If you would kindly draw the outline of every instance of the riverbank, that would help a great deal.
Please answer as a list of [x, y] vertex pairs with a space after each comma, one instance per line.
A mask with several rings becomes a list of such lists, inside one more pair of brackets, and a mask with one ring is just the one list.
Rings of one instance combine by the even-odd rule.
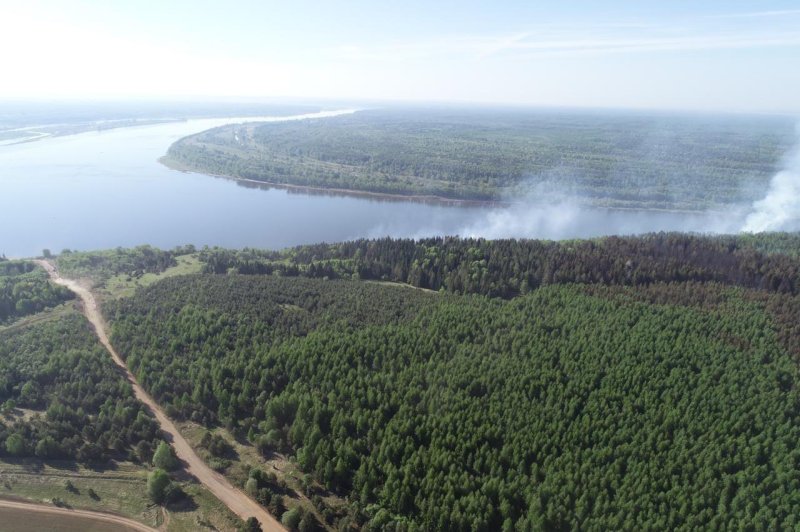
[[[461, 199], [435, 195], [427, 195], [388, 193], [353, 189], [335, 188], [293, 184], [251, 179], [230, 175], [201, 171], [186, 165], [166, 155], [158, 158], [158, 162], [167, 168], [187, 174], [194, 174], [234, 181], [246, 187], [266, 189], [279, 189], [302, 194], [360, 198], [394, 202], [406, 202], [455, 207], [507, 208], [531, 205], [529, 201]], [[586, 200], [574, 202], [576, 207], [621, 212], [679, 214], [696, 215], [703, 214], [720, 215], [730, 211], [722, 207], [705, 209], [653, 208], [598, 205]], [[731, 206], [737, 208], [741, 206]]]
[[[5, 197], [9, 198], [0, 211], [0, 226], [16, 228], [6, 233], [0, 244], [0, 253], [10, 257], [40, 256], [42, 249], [105, 249], [136, 246], [144, 242], [166, 249], [187, 243], [232, 248], [250, 247], [276, 249], [323, 241], [342, 241], [365, 237], [417, 237], [465, 234], [490, 238], [591, 238], [613, 234], [629, 234], [665, 231], [711, 232], [737, 232], [748, 212], [698, 213], [673, 212], [624, 208], [612, 210], [571, 201], [551, 201], [533, 205], [534, 198], [523, 194], [484, 206], [471, 202], [347, 191], [315, 190], [294, 186], [279, 187], [259, 182], [239, 181], [236, 187], [226, 178], [215, 179], [174, 171], [157, 161], [175, 141], [220, 123], [214, 120], [117, 129], [99, 134], [81, 134], [0, 148], [0, 172], [4, 177]], [[271, 188], [256, 191], [246, 187]], [[23, 219], [33, 223], [18, 224]]]
[[282, 183], [244, 178], [236, 176], [203, 172], [188, 166], [165, 155], [157, 161], [167, 168], [189, 174], [195, 174], [232, 180], [244, 184], [251, 184], [258, 188], [274, 188], [295, 191], [299, 193], [338, 196], [346, 196], [400, 202], [409, 202], [435, 204], [446, 206], [484, 207], [511, 207], [513, 202], [497, 200], [481, 200], [450, 198], [442, 196], [388, 193], [351, 189], [323, 187]]
[[22, 135], [14, 136], [5, 140], [0, 140], [0, 147], [35, 142], [47, 138], [63, 137], [96, 131], [101, 132], [114, 129], [166, 124], [188, 121], [183, 118], [172, 118], [168, 119], [139, 119], [109, 120], [80, 124], [57, 124], [25, 127], [0, 131], [0, 135], [21, 132], [26, 132]]

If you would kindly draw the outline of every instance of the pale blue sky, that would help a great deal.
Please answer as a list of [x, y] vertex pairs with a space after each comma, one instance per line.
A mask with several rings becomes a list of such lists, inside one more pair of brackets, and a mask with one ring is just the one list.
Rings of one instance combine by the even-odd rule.
[[0, 97], [122, 98], [199, 97], [374, 99], [428, 101], [466, 101], [540, 105], [783, 112], [800, 112], [800, 1], [483, 1], [262, 1], [72, 1], [0, 0], [0, 69], [3, 73]]

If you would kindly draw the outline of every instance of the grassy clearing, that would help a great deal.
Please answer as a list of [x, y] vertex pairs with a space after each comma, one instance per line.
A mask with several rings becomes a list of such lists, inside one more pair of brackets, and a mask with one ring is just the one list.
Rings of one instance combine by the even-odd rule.
[[38, 410], [16, 407], [13, 409], [0, 411], [0, 422], [13, 423], [17, 421], [28, 422], [36, 416], [46, 416], [46, 410]]
[[[155, 528], [161, 527], [165, 522], [165, 514], [159, 506], [153, 504], [147, 496], [146, 483], [147, 469], [136, 464], [126, 462], [114, 464], [113, 468], [102, 470], [89, 469], [67, 461], [52, 461], [45, 463], [38, 460], [21, 460], [17, 461], [0, 461], [0, 495], [15, 497], [42, 503], [51, 503], [55, 497], [73, 508], [115, 513], [135, 520]], [[166, 511], [166, 530], [178, 532], [205, 530], [234, 531], [239, 520], [230, 511], [203, 487], [192, 481], [181, 481], [181, 486], [188, 496], [185, 501], [168, 507]], [[67, 489], [67, 480], [72, 484], [72, 489]]]
[[438, 294], [439, 291], [421, 287], [417, 287], [407, 283], [391, 281], [365, 280], [365, 282], [379, 285], [395, 287], [400, 287], [407, 288], [429, 293]]
[[[131, 463], [116, 464], [115, 468], [102, 471], [89, 469], [68, 461], [51, 461], [46, 464], [38, 460], [0, 461], [0, 491], [3, 495], [19, 497], [41, 503], [49, 503], [56, 497], [71, 507], [116, 513], [155, 527], [159, 525], [158, 518], [159, 512], [148, 499], [146, 491], [146, 469]], [[69, 491], [66, 487], [67, 480], [71, 482], [75, 489]], [[89, 496], [90, 487], [97, 497]]]
[[12, 323], [5, 325], [0, 325], [0, 333], [11, 330], [18, 329], [34, 325], [61, 318], [75, 312], [75, 301], [70, 301], [49, 309], [44, 310], [35, 314], [23, 317], [18, 319]]
[[172, 505], [167, 510], [168, 532], [190, 532], [212, 530], [223, 532], [234, 532], [241, 521], [233, 513], [202, 485], [194, 482], [185, 482], [181, 484], [191, 503]]
[[113, 299], [132, 296], [137, 288], [144, 287], [168, 277], [191, 274], [200, 272], [202, 268], [202, 264], [196, 254], [184, 255], [176, 257], [177, 265], [173, 266], [158, 274], [150, 273], [145, 273], [138, 276], [133, 276], [129, 274], [121, 274], [110, 277], [98, 291], [102, 298], [111, 298]]

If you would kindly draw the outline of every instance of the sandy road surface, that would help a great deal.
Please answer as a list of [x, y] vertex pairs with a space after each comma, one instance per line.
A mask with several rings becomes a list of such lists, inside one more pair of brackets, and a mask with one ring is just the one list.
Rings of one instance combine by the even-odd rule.
[[108, 351], [117, 365], [123, 370], [134, 391], [136, 397], [150, 408], [162, 430], [168, 437], [179, 459], [183, 461], [185, 470], [194, 476], [234, 513], [243, 519], [254, 517], [260, 522], [264, 531], [281, 531], [285, 530], [276, 519], [257, 503], [235, 487], [221, 475], [208, 467], [196, 453], [156, 402], [140, 385], [109, 341], [106, 326], [94, 297], [90, 290], [75, 281], [61, 277], [52, 263], [44, 260], [35, 261], [46, 270], [53, 282], [68, 288], [77, 294], [82, 300], [84, 314], [93, 326], [98, 338]]
[[[119, 529], [127, 531], [150, 532], [155, 532], [155, 529], [133, 520], [116, 515], [90, 511], [69, 509], [26, 502], [7, 500], [0, 499], [0, 515], [2, 515], [4, 509], [16, 510], [28, 513], [32, 512], [73, 517], [89, 519], [111, 525], [110, 530]], [[0, 520], [0, 530], [7, 530], [3, 528], [2, 520]], [[76, 527], [80, 526], [79, 523], [75, 523]]]

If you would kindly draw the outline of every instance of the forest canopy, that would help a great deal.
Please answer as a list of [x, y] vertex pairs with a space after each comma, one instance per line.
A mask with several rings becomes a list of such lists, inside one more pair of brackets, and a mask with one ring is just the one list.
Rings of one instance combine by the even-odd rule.
[[[240, 472], [222, 432], [266, 458], [284, 454], [313, 483], [337, 495], [335, 508], [320, 494], [306, 493], [323, 521], [332, 528], [387, 530], [497, 530], [795, 528], [800, 514], [800, 414], [799, 235], [787, 234], [732, 236], [661, 234], [568, 241], [391, 238], [302, 246], [281, 251], [205, 248], [196, 252], [204, 273], [167, 276], [102, 304], [116, 346], [135, 376], [172, 418], [205, 427], [200, 444], [222, 472], [294, 527], [305, 521], [297, 509], [283, 510], [284, 485], [261, 469]], [[56, 320], [0, 330], [0, 405], [32, 414], [31, 421], [4, 421], [0, 426], [0, 455], [70, 458], [88, 462], [125, 456], [170, 469], [172, 455], [81, 318], [70, 313]], [[163, 271], [177, 255], [196, 251], [189, 246], [166, 253], [152, 248], [80, 254], [74, 259], [89, 277], [128, 272], [131, 267]]]
[[467, 200], [504, 200], [530, 197], [532, 201], [547, 201], [549, 196], [568, 195], [589, 204], [607, 207], [702, 210], [753, 201], [756, 191], [763, 190], [794, 140], [794, 122], [785, 118], [700, 116], [554, 110], [455, 109], [383, 110], [360, 111], [352, 115], [320, 120], [226, 126], [181, 139], [170, 147], [165, 162], [178, 168], [272, 183], [391, 194], [433, 196]]
[[70, 291], [49, 281], [47, 273], [30, 261], [18, 261], [2, 260], [0, 264], [0, 325], [57, 305], [74, 297]]
[[[636, 239], [566, 242], [385, 239], [295, 248], [284, 252], [201, 250], [211, 273], [166, 278], [108, 306], [115, 342], [142, 383], [176, 417], [211, 427], [223, 425], [265, 453], [288, 453], [304, 471], [350, 501], [358, 526], [400, 530], [683, 529], [744, 527], [781, 529], [795, 527], [799, 509], [800, 461], [795, 446], [800, 429], [798, 297], [777, 283], [730, 276], [753, 268], [767, 280], [778, 270], [795, 287], [797, 259], [785, 253], [794, 238], [786, 234], [766, 243], [672, 235], [657, 235]], [[467, 290], [452, 290], [443, 279], [441, 293], [350, 279], [364, 274], [348, 260], [381, 274], [407, 283], [411, 264], [427, 279], [460, 274], [463, 263], [479, 273]], [[503, 298], [489, 297], [494, 280], [538, 271], [540, 260], [557, 261], [556, 277]], [[629, 259], [653, 268], [626, 277]], [[679, 248], [674, 261], [659, 265]]]
[[[157, 439], [158, 426], [145, 407], [135, 398], [128, 382], [123, 378], [83, 317], [73, 312], [64, 316], [23, 327], [0, 330], [0, 407], [4, 414], [11, 414], [11, 418], [0, 418], [0, 457], [36, 457], [44, 459], [67, 459], [85, 463], [98, 463], [112, 458], [125, 459], [130, 458], [139, 459], [134, 450], [149, 449]], [[30, 417], [13, 416], [18, 409], [23, 409]]]
[[493, 240], [447, 237], [415, 240], [387, 238], [302, 246], [282, 251], [203, 249], [199, 254], [207, 273], [267, 274], [327, 278], [353, 278], [407, 283], [415, 287], [459, 293], [477, 293], [490, 296], [511, 297], [528, 292], [542, 285], [572, 283], [646, 285], [656, 282], [687, 281], [711, 281], [784, 293], [798, 294], [800, 236], [796, 233], [731, 236], [705, 236], [676, 233], [658, 233], [631, 237], [609, 237], [592, 240], [554, 241], [515, 239]]

